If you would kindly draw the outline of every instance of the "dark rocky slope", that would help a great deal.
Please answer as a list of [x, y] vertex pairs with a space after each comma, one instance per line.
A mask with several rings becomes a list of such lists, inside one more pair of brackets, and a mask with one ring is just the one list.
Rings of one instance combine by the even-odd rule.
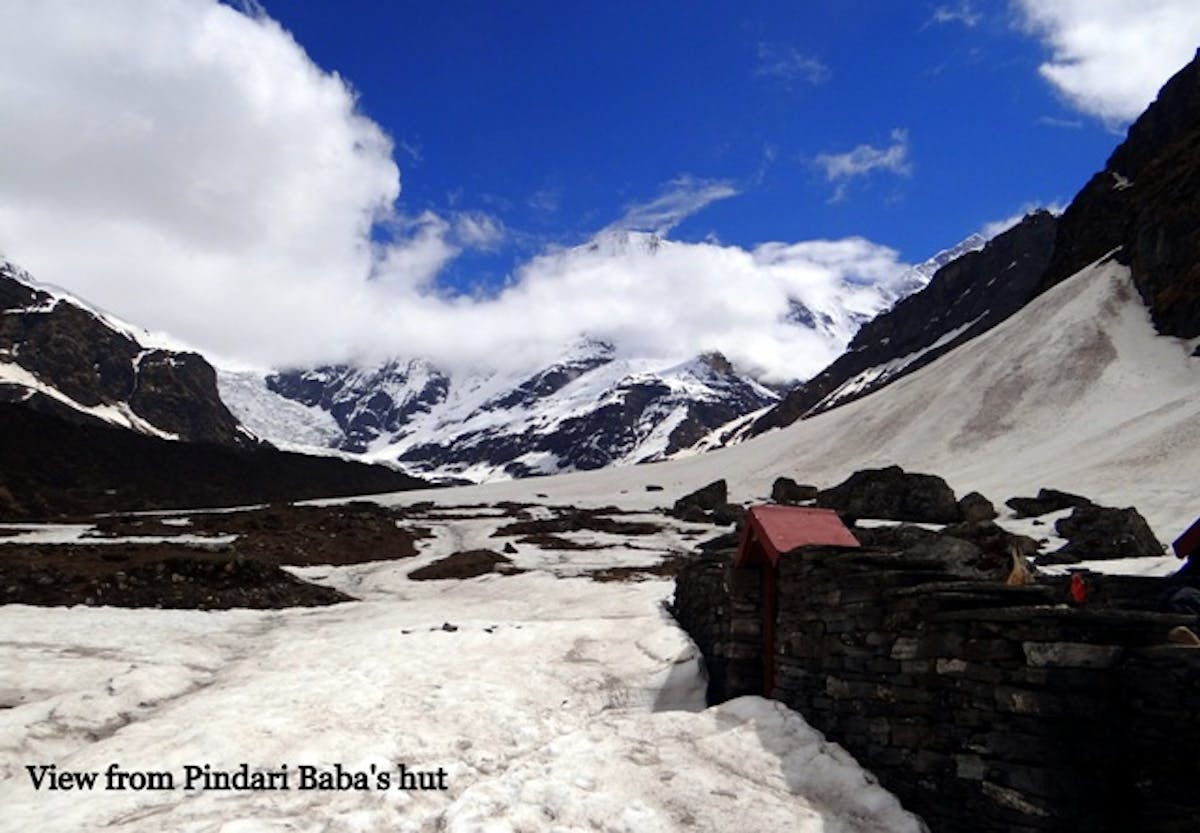
[[1114, 249], [1118, 260], [1129, 266], [1135, 283], [1160, 333], [1186, 338], [1200, 336], [1200, 106], [1200, 53], [1165, 84], [1154, 101], [1129, 129], [1127, 137], [1110, 156], [1104, 170], [1094, 175], [1062, 215], [1054, 256], [1039, 285], [1039, 292], [1048, 289]]
[[[125, 409], [151, 429], [177, 436], [180, 440], [237, 445], [254, 444], [218, 396], [215, 369], [197, 353], [144, 348], [136, 339], [90, 310], [30, 285], [23, 274], [9, 264], [0, 263], [0, 361], [21, 367], [42, 384], [59, 392], [85, 410], [107, 405]], [[24, 401], [29, 390], [19, 385], [0, 382], [0, 401]], [[100, 419], [60, 401], [62, 415], [72, 409], [80, 422]]]
[[59, 517], [103, 511], [223, 505], [400, 490], [427, 484], [387, 468], [280, 451], [248, 433], [220, 400], [214, 367], [196, 353], [144, 347], [134, 331], [58, 293], [47, 292], [14, 266], [0, 262], [0, 467], [0, 520]]
[[0, 404], [0, 521], [59, 518], [93, 512], [229, 505], [402, 490], [424, 486], [424, 482], [387, 468], [281, 451], [265, 444], [248, 447], [169, 441], [94, 421], [79, 423], [17, 404]]

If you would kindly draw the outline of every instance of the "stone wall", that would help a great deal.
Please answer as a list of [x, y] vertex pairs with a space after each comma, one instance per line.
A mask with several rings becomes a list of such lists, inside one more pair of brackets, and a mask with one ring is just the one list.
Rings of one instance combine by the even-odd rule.
[[698, 558], [687, 562], [681, 570], [675, 597], [674, 614], [696, 642], [705, 659], [709, 680], [707, 699], [712, 704], [748, 694], [762, 695], [761, 657], [763, 649], [761, 624], [760, 587], [761, 575], [758, 568], [733, 569], [731, 553], [725, 552], [713, 557]]
[[[1015, 588], [996, 582], [964, 581], [934, 562], [868, 550], [851, 551], [813, 547], [787, 554], [780, 562], [775, 687], [770, 693], [846, 748], [936, 831], [1196, 831], [1200, 822], [1200, 649], [1166, 645], [1166, 632], [1177, 624], [1195, 624], [1191, 617], [1157, 612], [1168, 589], [1161, 579], [1089, 578], [1089, 599], [1082, 605], [1070, 603], [1065, 578]], [[711, 703], [761, 690], [761, 625], [746, 620], [758, 614], [759, 575], [731, 568], [729, 553], [700, 557], [679, 574], [676, 614], [703, 651], [709, 667]]]

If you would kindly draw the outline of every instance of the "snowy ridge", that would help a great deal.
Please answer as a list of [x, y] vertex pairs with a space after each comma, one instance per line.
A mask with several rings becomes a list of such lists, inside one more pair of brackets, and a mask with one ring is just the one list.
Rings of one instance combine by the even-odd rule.
[[939, 269], [968, 253], [981, 250], [989, 242], [982, 234], [974, 233], [955, 245], [942, 250], [925, 261], [907, 270], [897, 282], [896, 301], [923, 289], [930, 281]]
[[32, 274], [13, 263], [6, 261], [0, 255], [0, 279], [7, 278], [14, 280], [48, 296], [47, 301], [29, 307], [0, 311], [6, 313], [52, 312], [60, 302], [67, 302], [89, 313], [110, 329], [123, 335], [147, 349], [156, 349], [172, 352], [195, 352], [195, 348], [180, 340], [160, 331], [152, 331], [133, 324], [113, 314], [57, 285], [38, 281]]
[[637, 463], [663, 458], [731, 419], [775, 402], [776, 393], [740, 373], [717, 354], [670, 362], [616, 356], [611, 344], [586, 339], [573, 346], [558, 363], [533, 371], [495, 371], [446, 375], [421, 360], [395, 361], [375, 369], [327, 368], [273, 376], [221, 373], [222, 396], [241, 420], [272, 442], [305, 440], [315, 445], [334, 445], [371, 461], [398, 464], [415, 475], [481, 480]]
[[212, 368], [199, 354], [171, 349], [180, 345], [133, 327], [59, 289], [38, 284], [26, 272], [8, 263], [0, 263], [0, 399], [52, 412], [71, 421], [98, 421], [127, 430], [165, 440], [200, 441], [231, 445], [254, 445], [255, 437], [239, 425], [219, 399]]
[[[780, 396], [743, 369], [735, 369], [722, 357], [706, 365], [703, 358], [681, 357], [671, 360], [640, 358], [604, 341], [582, 337], [548, 367], [448, 373], [419, 358], [399, 358], [371, 367], [333, 366], [266, 374], [259, 390], [223, 383], [223, 395], [231, 409], [273, 443], [289, 443], [299, 436], [377, 461], [397, 463], [416, 475], [489, 480], [660, 460], [736, 441], [750, 432], [745, 417], [777, 402]], [[799, 337], [788, 355], [798, 377], [835, 358], [864, 323], [926, 285], [941, 266], [985, 245], [984, 237], [973, 235], [898, 276], [876, 282], [847, 277], [832, 282], [793, 276], [784, 321]], [[293, 432], [283, 419], [273, 427], [256, 415], [274, 394], [330, 413], [342, 432], [335, 440], [312, 435], [309, 414], [278, 409], [280, 416], [293, 412], [299, 422]], [[674, 245], [648, 233], [610, 230], [579, 250], [614, 257], [656, 255]], [[786, 262], [783, 244], [766, 244], [757, 251], [765, 263]]]

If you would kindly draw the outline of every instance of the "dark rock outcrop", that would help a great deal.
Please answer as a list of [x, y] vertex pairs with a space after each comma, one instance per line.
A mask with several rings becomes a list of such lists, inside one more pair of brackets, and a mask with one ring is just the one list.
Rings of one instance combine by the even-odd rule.
[[969, 523], [989, 521], [999, 516], [992, 502], [978, 492], [973, 491], [962, 497], [958, 502], [960, 512], [964, 521]]
[[0, 513], [0, 520], [49, 519], [100, 512], [232, 505], [394, 491], [425, 486], [425, 482], [388, 468], [281, 451], [269, 446], [238, 447], [164, 440], [95, 421], [77, 422], [52, 413], [40, 413], [24, 404], [0, 403]]
[[457, 552], [410, 572], [407, 577], [414, 580], [428, 580], [467, 579], [494, 572], [509, 574], [522, 571], [513, 568], [511, 560], [505, 556], [488, 549], [477, 549]]
[[954, 493], [942, 478], [932, 475], [905, 472], [899, 465], [882, 468], [857, 471], [841, 484], [820, 492], [817, 498], [817, 506], [835, 509], [842, 515], [852, 518], [870, 518], [933, 523], [956, 523], [963, 517]]
[[1014, 510], [1018, 518], [1030, 518], [1070, 508], [1089, 506], [1093, 505], [1092, 501], [1085, 497], [1053, 489], [1040, 488], [1036, 497], [1013, 497], [1005, 502], [1007, 506]]
[[1164, 85], [1155, 100], [1130, 128], [1126, 138], [1109, 157], [1104, 170], [1092, 177], [1061, 216], [1054, 255], [1037, 289], [1041, 293], [1109, 253], [1130, 267], [1133, 281], [1145, 302], [1159, 333], [1187, 338], [1200, 335], [1200, 197], [1200, 58], [1195, 58]]
[[39, 547], [13, 546], [0, 563], [0, 604], [21, 604], [45, 606], [100, 605], [111, 607], [215, 610], [235, 608], [266, 609], [328, 605], [354, 600], [340, 591], [301, 580], [280, 567], [228, 553], [212, 553], [160, 545], [130, 552], [128, 547], [94, 546], [78, 547], [45, 546]]
[[698, 514], [701, 519], [706, 518], [708, 513], [722, 505], [727, 503], [728, 496], [727, 485], [724, 479], [720, 479], [678, 499], [673, 506], [671, 514], [675, 517], [689, 521]]
[[729, 502], [725, 502], [714, 508], [708, 515], [708, 520], [717, 525], [722, 526], [741, 523], [746, 515], [746, 509], [739, 504]]
[[1145, 520], [1137, 510], [1131, 507], [1122, 509], [1096, 506], [1081, 506], [1074, 509], [1071, 515], [1058, 521], [1055, 525], [1056, 532], [1068, 541], [1066, 545], [1040, 560], [1052, 563], [1069, 563], [1085, 560], [1154, 556], [1162, 555], [1164, 548], [1156, 538]]
[[776, 503], [785, 504], [795, 504], [815, 500], [819, 491], [816, 486], [799, 484], [793, 478], [779, 477], [773, 483], [771, 494], [771, 500]]
[[1038, 542], [1030, 537], [1009, 532], [990, 520], [967, 522], [946, 526], [943, 533], [970, 542], [983, 552], [1002, 559], [1008, 557], [1029, 558], [1037, 555], [1039, 548]]
[[138, 363], [134, 388], [128, 400], [133, 410], [157, 427], [182, 439], [199, 442], [244, 444], [247, 438], [238, 432], [238, 423], [219, 397], [215, 369], [199, 354], [154, 350], [143, 355]]

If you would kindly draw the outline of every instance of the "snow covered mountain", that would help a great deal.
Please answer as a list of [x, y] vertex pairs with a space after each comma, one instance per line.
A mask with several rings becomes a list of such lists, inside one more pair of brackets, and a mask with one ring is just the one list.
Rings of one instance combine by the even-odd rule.
[[530, 475], [658, 460], [699, 440], [720, 425], [773, 404], [778, 394], [738, 371], [721, 355], [712, 353], [672, 364], [619, 357], [609, 343], [584, 339], [572, 347], [559, 361], [532, 372], [486, 372], [449, 375], [422, 360], [393, 361], [371, 370], [340, 366], [265, 375], [221, 373], [221, 391], [239, 417], [256, 433], [270, 437], [303, 437], [375, 460], [397, 461], [411, 471], [471, 480]]
[[[420, 358], [395, 359], [372, 367], [328, 366], [271, 373], [221, 372], [221, 393], [237, 416], [256, 433], [284, 447], [334, 449], [375, 460], [397, 462], [412, 472], [443, 478], [475, 481], [646, 462], [723, 444], [720, 438], [748, 425], [778, 402], [780, 385], [768, 386], [715, 353], [666, 361], [627, 357], [609, 343], [584, 337], [565, 350], [557, 362], [521, 371], [447, 372]], [[881, 285], [848, 282], [839, 296], [822, 293], [790, 298], [786, 320], [840, 350], [863, 323], [925, 286], [940, 267], [984, 246], [984, 238], [974, 235]], [[648, 233], [608, 232], [587, 245], [617, 254], [637, 247], [652, 253], [664, 243]]]

